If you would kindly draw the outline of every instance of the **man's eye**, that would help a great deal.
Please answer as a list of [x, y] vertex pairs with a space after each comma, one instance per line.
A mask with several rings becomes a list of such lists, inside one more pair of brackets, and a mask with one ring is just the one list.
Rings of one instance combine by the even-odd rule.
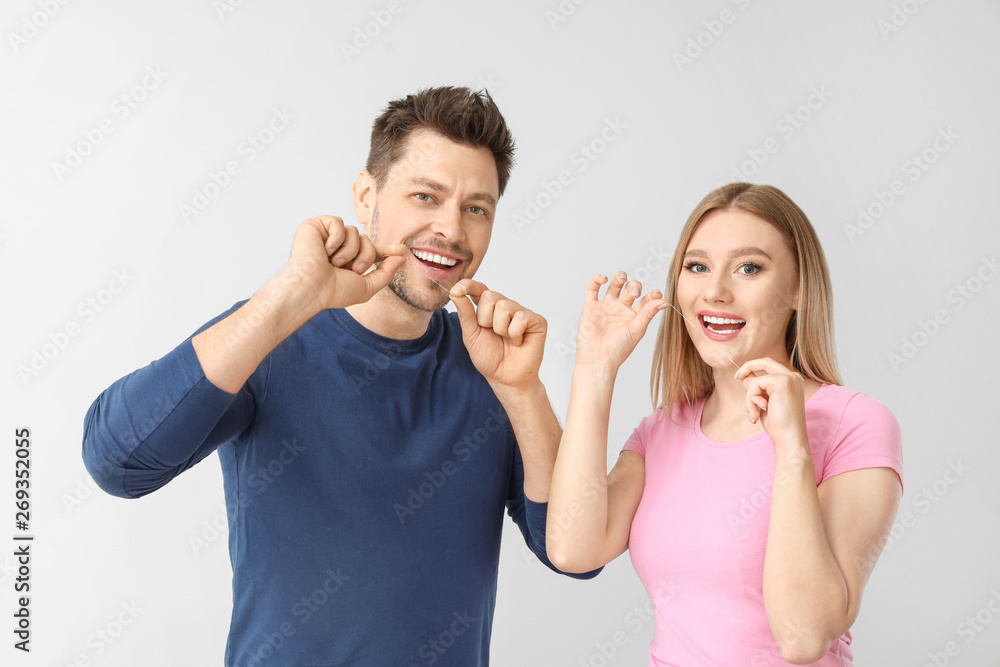
[[431, 197], [425, 193], [417, 193], [414, 195], [418, 200], [423, 201], [432, 201]]
[[486, 215], [486, 211], [482, 208], [477, 206], [472, 206], [467, 209], [475, 214], [484, 216]]

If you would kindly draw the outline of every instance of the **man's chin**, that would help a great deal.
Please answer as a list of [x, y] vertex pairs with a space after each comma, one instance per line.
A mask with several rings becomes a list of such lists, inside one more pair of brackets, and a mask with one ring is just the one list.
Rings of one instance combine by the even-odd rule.
[[438, 286], [428, 280], [428, 284], [440, 292], [440, 296], [426, 289], [415, 288], [408, 276], [401, 277], [398, 273], [389, 286], [393, 293], [402, 301], [412, 307], [422, 311], [432, 313], [444, 307], [450, 300], [449, 296]]

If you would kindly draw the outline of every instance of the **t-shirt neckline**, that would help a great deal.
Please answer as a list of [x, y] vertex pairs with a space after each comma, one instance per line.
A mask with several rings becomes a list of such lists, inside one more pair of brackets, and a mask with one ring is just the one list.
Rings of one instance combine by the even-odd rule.
[[437, 311], [432, 315], [426, 331], [419, 337], [415, 339], [395, 339], [382, 336], [369, 330], [362, 325], [348, 313], [346, 309], [340, 308], [327, 310], [332, 320], [348, 333], [367, 346], [381, 352], [397, 354], [410, 354], [422, 351], [438, 333], [442, 324], [442, 310]]
[[[717, 441], [704, 434], [701, 428], [701, 423], [703, 410], [708, 398], [706, 395], [699, 403], [694, 416], [694, 432], [697, 439], [704, 444], [716, 448], [732, 448], [752, 445], [768, 439], [769, 437], [765, 430], [760, 433], [745, 439], [727, 442]], [[821, 385], [814, 394], [805, 401], [806, 407], [821, 392], [827, 387], [830, 386], [829, 383], [821, 383]]]

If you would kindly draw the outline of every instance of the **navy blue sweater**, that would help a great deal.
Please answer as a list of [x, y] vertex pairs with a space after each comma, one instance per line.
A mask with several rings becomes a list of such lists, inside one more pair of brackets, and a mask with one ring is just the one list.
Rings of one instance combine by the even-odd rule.
[[[546, 505], [530, 502], [523, 493], [523, 464], [509, 421], [485, 379], [476, 371], [463, 344], [457, 315], [436, 311], [425, 334], [417, 340], [394, 340], [369, 332], [342, 309], [320, 312], [271, 352], [235, 396], [206, 380], [189, 338], [164, 357], [114, 383], [95, 400], [85, 417], [83, 455], [87, 469], [105, 492], [132, 499], [154, 491], [216, 450], [221, 460], [230, 530], [229, 547], [233, 571], [234, 606], [224, 664], [231, 667], [294, 665], [371, 667], [441, 665], [488, 665], [504, 507], [520, 529], [530, 549], [552, 569], [544, 550]], [[205, 329], [240, 307], [241, 301], [197, 331]]]

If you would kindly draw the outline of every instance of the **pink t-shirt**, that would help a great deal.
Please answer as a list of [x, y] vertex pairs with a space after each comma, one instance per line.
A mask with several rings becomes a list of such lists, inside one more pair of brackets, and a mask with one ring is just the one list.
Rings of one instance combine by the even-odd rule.
[[[660, 410], [642, 420], [623, 448], [645, 458], [645, 489], [631, 527], [629, 548], [632, 562], [654, 605], [656, 625], [650, 651], [650, 667], [744, 667], [785, 666], [765, 614], [762, 579], [776, 455], [766, 432], [738, 442], [723, 443], [711, 440], [700, 430], [704, 399], [694, 406], [674, 409], [670, 420]], [[861, 468], [889, 467], [902, 478], [902, 453], [899, 423], [885, 406], [865, 394], [841, 386], [824, 384], [805, 403], [806, 422], [817, 484], [837, 474]], [[850, 631], [841, 636], [817, 664], [826, 667], [853, 666]]]

